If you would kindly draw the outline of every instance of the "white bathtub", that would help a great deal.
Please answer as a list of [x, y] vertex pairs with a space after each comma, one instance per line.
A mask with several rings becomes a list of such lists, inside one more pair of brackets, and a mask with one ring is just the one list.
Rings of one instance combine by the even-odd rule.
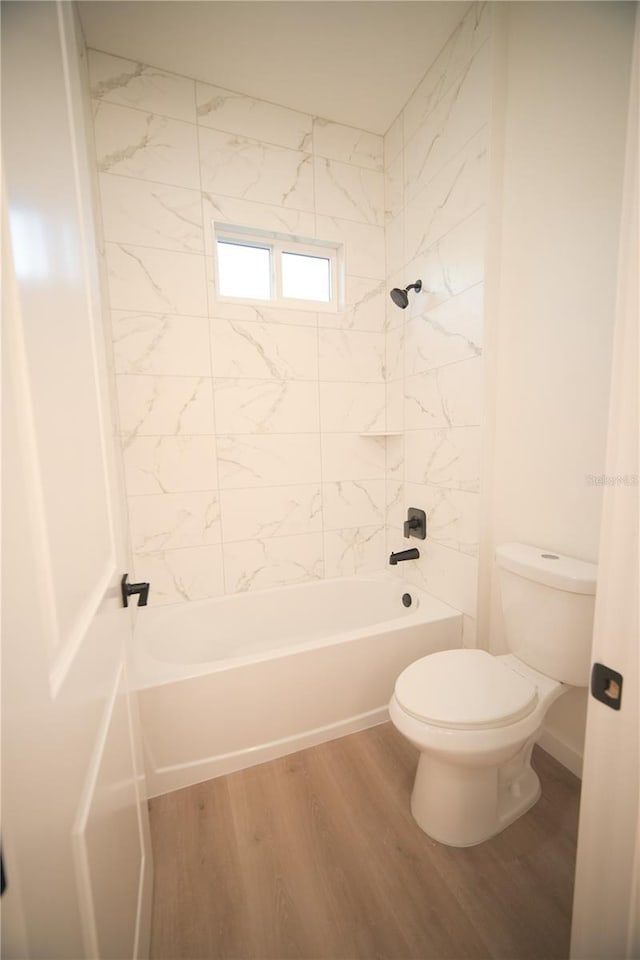
[[[431, 652], [461, 646], [462, 614], [406, 583], [381, 576], [319, 581], [301, 585], [167, 607], [148, 608], [137, 615], [132, 666], [134, 683], [138, 690], [150, 797], [155, 796], [359, 730], [387, 719], [387, 707], [397, 675], [412, 661]], [[403, 594], [411, 595], [411, 607], [403, 606]]]

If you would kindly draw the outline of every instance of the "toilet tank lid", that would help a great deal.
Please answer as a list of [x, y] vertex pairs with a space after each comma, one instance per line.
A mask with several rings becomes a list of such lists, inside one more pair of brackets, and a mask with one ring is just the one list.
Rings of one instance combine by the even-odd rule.
[[595, 594], [597, 575], [597, 565], [559, 554], [552, 550], [514, 542], [501, 545], [496, 548], [496, 561], [499, 566], [524, 577], [557, 589], [580, 594], [591, 595]]

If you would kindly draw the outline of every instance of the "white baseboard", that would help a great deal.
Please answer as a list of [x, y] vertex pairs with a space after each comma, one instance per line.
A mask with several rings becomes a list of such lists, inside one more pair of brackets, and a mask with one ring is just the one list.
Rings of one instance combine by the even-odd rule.
[[198, 783], [243, 769], [296, 752], [321, 743], [342, 737], [385, 722], [389, 719], [388, 710], [385, 706], [341, 721], [247, 749], [182, 764], [158, 768], [146, 750], [147, 780], [147, 795], [149, 799]]
[[554, 734], [545, 729], [537, 740], [538, 745], [576, 776], [581, 779], [582, 778], [583, 756], [574, 748], [568, 745]]

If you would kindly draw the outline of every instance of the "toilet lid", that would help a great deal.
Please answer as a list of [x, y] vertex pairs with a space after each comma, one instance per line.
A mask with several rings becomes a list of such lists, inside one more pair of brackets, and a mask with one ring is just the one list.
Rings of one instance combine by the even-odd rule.
[[516, 672], [499, 659], [482, 650], [457, 649], [432, 654], [413, 663], [400, 674], [395, 685], [395, 697], [401, 707], [409, 714], [432, 725], [465, 729], [504, 726], [530, 714], [537, 701], [537, 689], [534, 683]]

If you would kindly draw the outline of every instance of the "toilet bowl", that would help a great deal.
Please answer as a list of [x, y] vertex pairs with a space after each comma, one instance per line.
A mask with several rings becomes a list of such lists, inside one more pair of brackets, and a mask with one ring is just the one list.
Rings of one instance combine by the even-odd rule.
[[[421, 752], [410, 806], [415, 820], [429, 836], [448, 845], [465, 846], [482, 842], [506, 827], [535, 803], [541, 793], [538, 778], [528, 762], [549, 705], [565, 691], [566, 686], [528, 668], [511, 655], [494, 657], [482, 650], [452, 650], [422, 658], [406, 669], [399, 677], [389, 708], [392, 723]], [[452, 676], [456, 684], [456, 697], [451, 694]]]
[[[596, 567], [521, 544], [510, 544], [497, 550], [497, 563], [506, 575], [502, 596], [509, 643], [516, 652], [496, 657], [479, 648], [441, 651], [414, 662], [399, 675], [389, 707], [390, 717], [396, 728], [421, 751], [411, 800], [411, 811], [418, 825], [433, 839], [456, 847], [480, 843], [499, 832], [532, 807], [540, 795], [540, 783], [530, 764], [532, 749], [540, 733], [548, 707], [572, 685], [587, 685]], [[541, 591], [552, 599], [541, 604]], [[551, 559], [563, 562], [554, 566]]]

